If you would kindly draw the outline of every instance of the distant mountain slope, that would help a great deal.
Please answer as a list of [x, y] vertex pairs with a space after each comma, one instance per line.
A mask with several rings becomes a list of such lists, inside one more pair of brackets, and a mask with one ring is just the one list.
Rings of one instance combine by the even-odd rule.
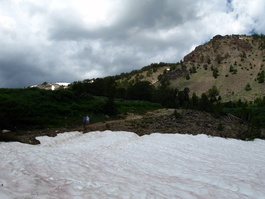
[[164, 74], [177, 64], [173, 63], [167, 63], [161, 62], [159, 63], [153, 63], [147, 66], [146, 66], [139, 70], [135, 70], [130, 72], [131, 73], [123, 73], [119, 75], [116, 76], [116, 79], [120, 86], [122, 87], [126, 87], [130, 84], [133, 84], [140, 81], [147, 81], [153, 84], [157, 83], [159, 80], [159, 76]]

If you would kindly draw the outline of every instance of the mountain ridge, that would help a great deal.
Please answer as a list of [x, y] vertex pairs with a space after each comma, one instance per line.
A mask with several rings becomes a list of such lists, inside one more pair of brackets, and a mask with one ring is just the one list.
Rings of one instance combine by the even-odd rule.
[[[255, 34], [250, 36], [246, 35], [227, 35], [225, 36], [217, 35], [204, 44], [198, 46], [192, 51], [182, 58], [184, 59], [177, 63], [167, 63], [163, 62], [157, 63], [153, 63], [138, 70], [134, 70], [127, 73], [122, 73], [118, 75], [105, 77], [105, 78], [112, 77], [114, 78], [117, 84], [118, 88], [128, 88], [129, 86], [141, 81], [146, 81], [157, 87], [161, 86], [166, 81], [168, 86], [175, 89], [182, 90], [189, 88], [191, 96], [194, 92], [199, 97], [213, 87], [217, 88], [223, 101], [235, 101], [240, 100], [253, 101], [257, 98], [261, 98], [265, 96], [265, 85], [264, 81], [265, 77], [265, 36]], [[91, 83], [96, 79], [88, 79], [81, 82], [86, 83]], [[42, 85], [37, 87], [46, 89], [48, 89]]]
[[[223, 36], [217, 35], [206, 44], [196, 47], [194, 51], [185, 56], [183, 63], [189, 69], [196, 67], [197, 71], [195, 73], [191, 73], [190, 77], [191, 81], [187, 80], [187, 87], [193, 92], [200, 95], [201, 93], [205, 92], [213, 86], [216, 86], [223, 98], [229, 100], [236, 100], [240, 99], [253, 100], [257, 97], [264, 97], [264, 85], [263, 81], [258, 82], [257, 78], [264, 69], [265, 57], [265, 53], [263, 44], [265, 40], [264, 36], [254, 35], [253, 36], [239, 35]], [[249, 83], [251, 89], [247, 90], [246, 87]]]
[[[217, 35], [208, 42], [202, 45], [197, 46], [194, 50], [185, 56], [184, 56], [183, 61], [174, 64], [160, 63], [159, 65], [160, 73], [156, 75], [158, 81], [152, 82], [139, 70], [136, 76], [141, 76], [140, 81], [148, 81], [158, 86], [164, 81], [168, 81], [169, 87], [183, 90], [189, 87], [190, 94], [194, 93], [199, 96], [215, 86], [218, 90], [224, 101], [235, 101], [240, 100], [252, 101], [259, 97], [264, 97], [265, 95], [264, 73], [265, 55], [265, 35], [253, 35], [249, 36], [245, 35], [227, 35], [225, 36]], [[132, 75], [129, 79], [127, 76], [126, 81], [134, 80]], [[151, 74], [153, 69], [149, 69], [147, 73]], [[124, 78], [123, 81], [119, 79], [119, 82], [125, 82]]]

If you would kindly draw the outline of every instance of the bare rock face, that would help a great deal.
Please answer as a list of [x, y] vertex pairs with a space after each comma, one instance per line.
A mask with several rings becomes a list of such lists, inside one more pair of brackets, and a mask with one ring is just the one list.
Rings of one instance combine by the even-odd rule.
[[184, 69], [182, 69], [178, 68], [174, 70], [167, 73], [166, 76], [169, 80], [173, 80], [181, 77], [185, 77], [188, 73], [189, 74], [188, 70]]

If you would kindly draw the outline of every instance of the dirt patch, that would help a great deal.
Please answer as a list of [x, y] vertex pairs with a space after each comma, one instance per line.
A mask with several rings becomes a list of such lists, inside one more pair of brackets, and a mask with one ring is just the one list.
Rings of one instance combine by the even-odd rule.
[[24, 142], [32, 144], [39, 144], [35, 137], [40, 136], [55, 136], [59, 133], [74, 131], [82, 131], [85, 133], [92, 131], [103, 131], [107, 130], [118, 131], [127, 131], [136, 133], [140, 136], [153, 133], [171, 133], [190, 134], [194, 135], [201, 134], [205, 134], [213, 136], [217, 136], [229, 138], [238, 138], [240, 134], [247, 130], [247, 125], [243, 123], [238, 120], [226, 117], [218, 118], [220, 119], [214, 117], [209, 113], [191, 110], [184, 110], [164, 109], [159, 109], [161, 110], [150, 111], [142, 115], [132, 114], [127, 114], [125, 119], [115, 120], [103, 122], [95, 123], [89, 125], [87, 130], [85, 132], [82, 125], [72, 128], [61, 128], [40, 130], [24, 132], [20, 135], [20, 139]]
[[90, 130], [94, 131], [96, 130], [105, 131], [103, 130], [122, 131], [129, 131], [134, 132], [140, 136], [153, 133], [170, 133], [191, 134], [195, 135], [200, 134], [207, 134], [207, 135], [224, 137], [237, 138], [239, 134], [247, 130], [247, 125], [242, 123], [238, 120], [232, 120], [227, 117], [223, 117], [219, 119], [214, 117], [208, 113], [191, 110], [177, 110], [177, 112], [173, 109], [162, 109], [156, 111], [148, 112], [144, 115], [140, 116], [136, 115], [129, 115], [126, 119], [117, 121], [112, 121], [101, 123], [94, 124], [90, 126]]

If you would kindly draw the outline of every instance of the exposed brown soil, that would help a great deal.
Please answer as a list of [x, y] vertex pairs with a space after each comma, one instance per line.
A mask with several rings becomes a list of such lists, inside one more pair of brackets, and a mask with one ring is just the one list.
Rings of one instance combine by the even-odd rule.
[[144, 115], [129, 115], [126, 119], [117, 121], [111, 121], [103, 123], [99, 123], [91, 125], [90, 128], [93, 131], [98, 130], [129, 131], [134, 132], [140, 136], [153, 133], [170, 133], [193, 134], [193, 135], [200, 134], [205, 134], [215, 136], [227, 137], [236, 138], [240, 133], [244, 132], [247, 128], [246, 124], [242, 124], [239, 120], [231, 120], [226, 117], [219, 119], [214, 117], [208, 113], [191, 110], [178, 110], [176, 117], [174, 113], [175, 109], [160, 109], [160, 110], [148, 112]]
[[95, 123], [89, 125], [87, 130], [84, 131], [83, 127], [81, 125], [77, 127], [73, 128], [60, 128], [26, 132], [20, 136], [24, 143], [37, 144], [38, 142], [34, 137], [41, 136], [55, 136], [59, 133], [74, 131], [82, 131], [85, 133], [92, 131], [103, 131], [107, 130], [118, 131], [128, 131], [136, 133], [140, 136], [153, 133], [170, 133], [191, 134], [195, 135], [200, 134], [206, 134], [212, 136], [217, 136], [229, 138], [238, 138], [241, 133], [247, 130], [247, 125], [234, 118], [223, 117], [218, 119], [214, 117], [208, 113], [191, 110], [177, 110], [177, 114], [174, 114], [175, 110], [173, 109], [159, 109], [161, 110], [150, 111], [143, 115], [131, 114], [126, 115], [124, 119]]

